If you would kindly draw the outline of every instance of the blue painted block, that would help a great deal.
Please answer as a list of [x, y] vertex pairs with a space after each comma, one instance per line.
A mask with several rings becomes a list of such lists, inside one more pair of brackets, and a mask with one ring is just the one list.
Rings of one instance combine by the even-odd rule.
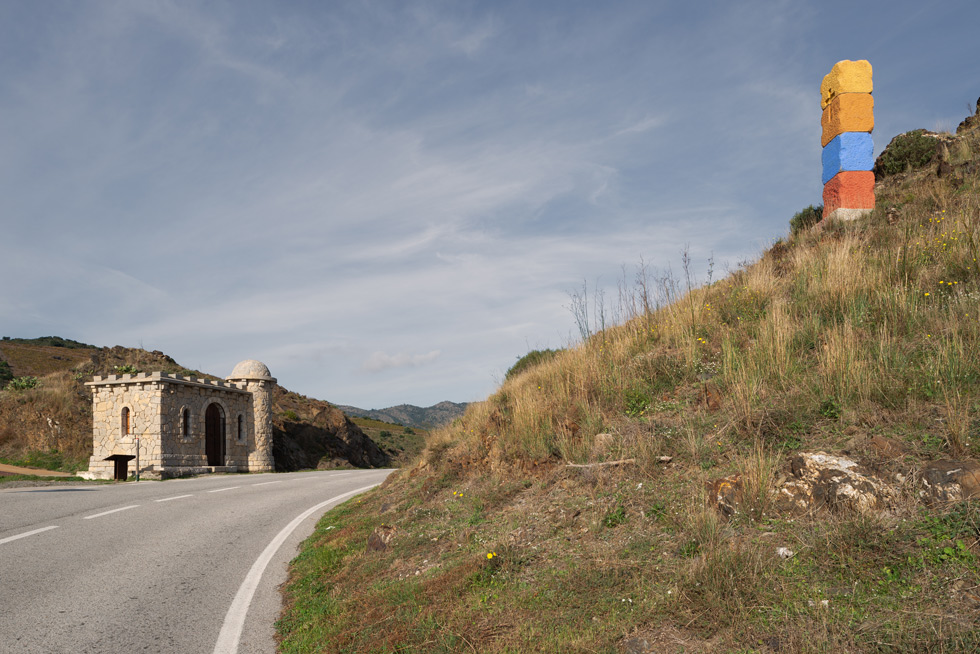
[[873, 143], [871, 135], [865, 132], [844, 132], [830, 141], [823, 149], [822, 155], [823, 171], [822, 177], [824, 185], [841, 171], [871, 171], [874, 163], [873, 154]]

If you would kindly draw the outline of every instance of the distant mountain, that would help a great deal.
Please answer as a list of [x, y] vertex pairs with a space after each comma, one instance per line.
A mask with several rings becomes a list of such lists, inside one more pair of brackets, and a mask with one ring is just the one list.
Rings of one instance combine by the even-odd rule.
[[444, 401], [426, 408], [405, 404], [382, 409], [367, 410], [351, 406], [337, 405], [338, 408], [348, 415], [367, 418], [400, 425], [425, 429], [430, 429], [448, 424], [458, 417], [462, 416], [469, 403], [457, 403]]

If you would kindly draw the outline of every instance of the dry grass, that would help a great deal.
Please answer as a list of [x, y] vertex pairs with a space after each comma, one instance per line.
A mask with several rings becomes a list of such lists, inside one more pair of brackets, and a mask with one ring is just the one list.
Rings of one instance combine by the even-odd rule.
[[[869, 220], [818, 227], [776, 244], [756, 262], [698, 289], [667, 278], [652, 283], [642, 267], [634, 287], [619, 289], [621, 325], [592, 330], [585, 342], [515, 376], [455, 424], [434, 433], [418, 467], [403, 472], [346, 514], [327, 518], [352, 527], [355, 537], [323, 536], [346, 557], [320, 595], [334, 602], [323, 619], [302, 617], [317, 599], [301, 591], [314, 572], [296, 577], [288, 594], [293, 604], [281, 629], [285, 651], [301, 651], [308, 632], [335, 651], [618, 651], [629, 634], [648, 634], [653, 641], [689, 645], [692, 651], [970, 651], [980, 645], [980, 531], [980, 505], [968, 504], [965, 514], [926, 514], [917, 499], [914, 470], [922, 458], [979, 456], [975, 413], [980, 397], [980, 175], [938, 179], [927, 171], [902, 176], [877, 188], [879, 208]], [[776, 513], [771, 492], [790, 453], [800, 449], [850, 450], [888, 480], [904, 474], [898, 503], [890, 517], [841, 516], [796, 518]], [[737, 517], [727, 522], [705, 504], [705, 482], [738, 473], [743, 499]], [[393, 551], [372, 559], [361, 547], [385, 503], [396, 507], [381, 518], [401, 529]], [[865, 449], [868, 436], [888, 436], [908, 454], [883, 458]], [[565, 466], [623, 459], [635, 463], [582, 469]], [[372, 606], [372, 620], [359, 616], [357, 606]], [[781, 546], [795, 552], [788, 560], [775, 556]], [[488, 566], [487, 551], [506, 552]], [[342, 635], [329, 621], [346, 620]]]

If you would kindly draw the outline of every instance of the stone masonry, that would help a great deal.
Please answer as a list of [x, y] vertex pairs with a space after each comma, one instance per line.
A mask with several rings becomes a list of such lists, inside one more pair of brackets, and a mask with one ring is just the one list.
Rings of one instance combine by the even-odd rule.
[[249, 360], [239, 363], [227, 381], [206, 380], [159, 372], [128, 375], [95, 376], [88, 384], [93, 394], [93, 453], [86, 478], [113, 478], [114, 468], [113, 456], [134, 456], [130, 470], [138, 470], [143, 478], [166, 478], [217, 471], [238, 472], [273, 471], [271, 408], [270, 392], [276, 381], [261, 362]]

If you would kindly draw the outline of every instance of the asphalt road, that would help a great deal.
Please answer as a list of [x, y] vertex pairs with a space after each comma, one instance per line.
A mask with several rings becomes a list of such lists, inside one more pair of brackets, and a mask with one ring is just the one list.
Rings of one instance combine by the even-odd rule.
[[274, 653], [274, 625], [282, 606], [277, 588], [286, 578], [286, 569], [300, 542], [312, 532], [316, 520], [331, 507], [384, 480], [390, 469], [214, 476], [193, 479], [103, 485], [0, 489], [0, 654], [76, 652]]

